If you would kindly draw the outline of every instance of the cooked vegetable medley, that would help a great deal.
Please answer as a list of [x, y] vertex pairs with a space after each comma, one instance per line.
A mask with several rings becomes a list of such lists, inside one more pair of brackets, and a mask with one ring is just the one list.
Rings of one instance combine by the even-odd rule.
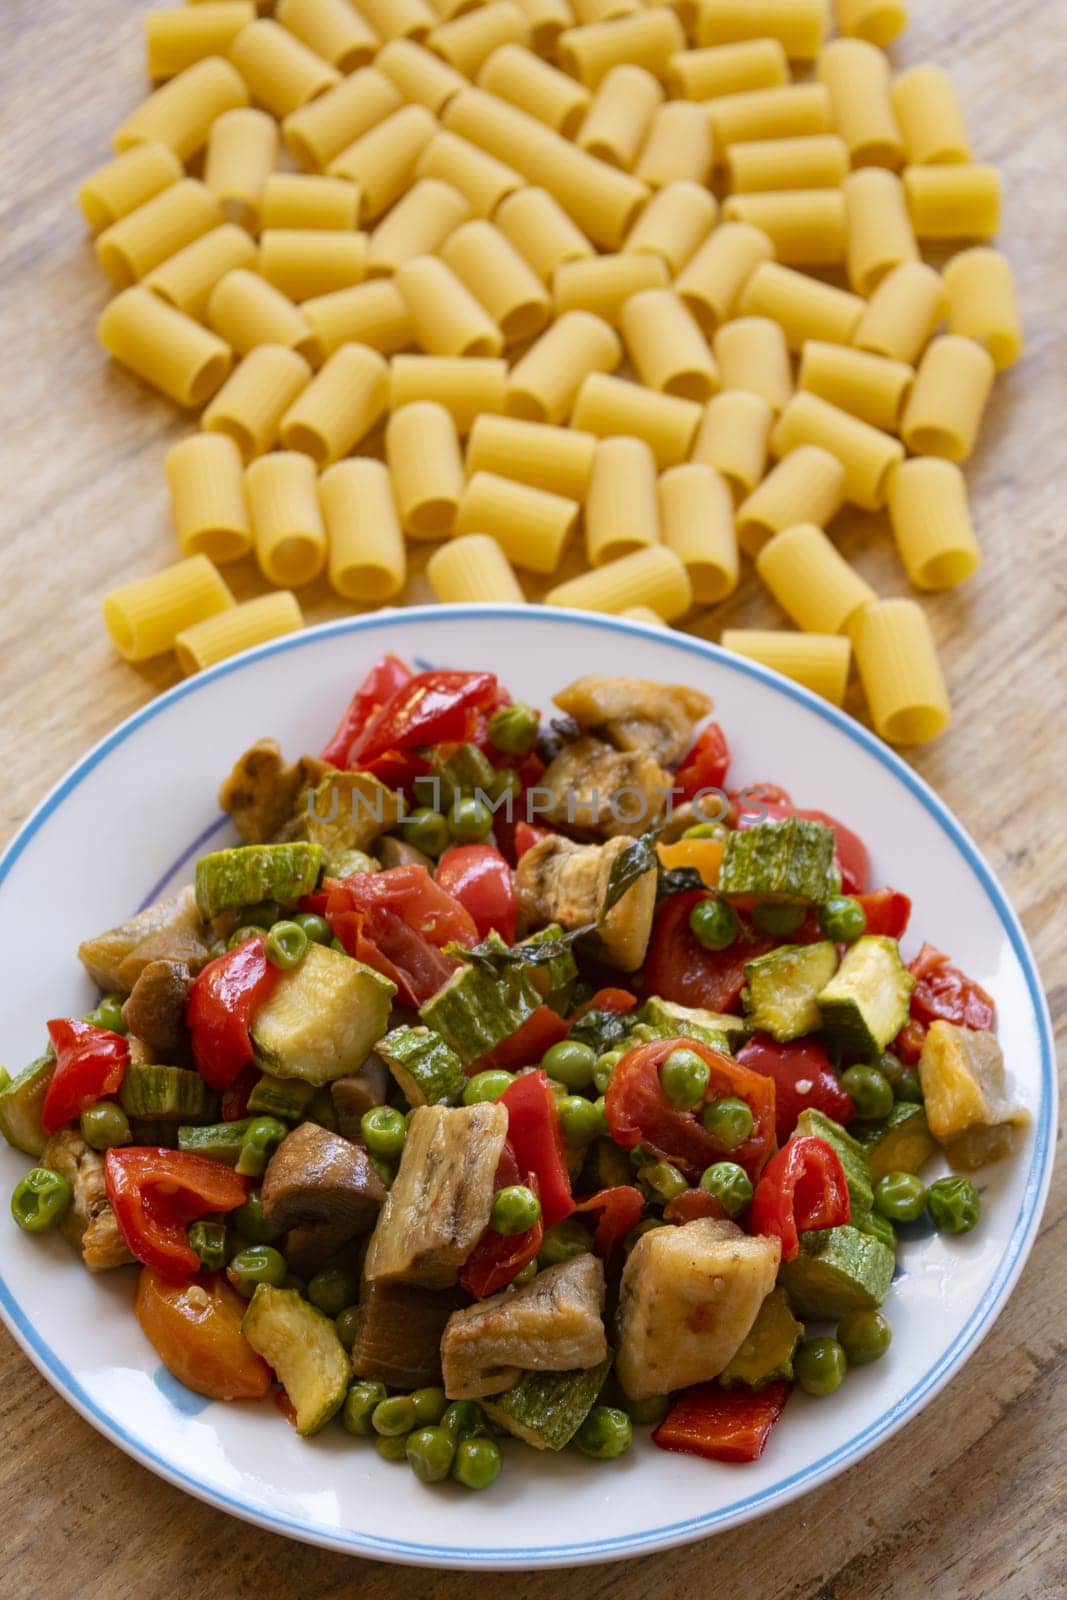
[[[0, 1090], [0, 1132], [34, 1163], [11, 1196], [12, 1218], [29, 1235], [59, 1228], [92, 1272], [139, 1263], [134, 1312], [162, 1362], [184, 1384], [215, 1401], [275, 1398], [300, 1435], [337, 1423], [422, 1480], [488, 1489], [502, 1470], [501, 1436], [606, 1462], [623, 1454], [642, 1424], [659, 1447], [731, 1462], [758, 1458], [794, 1387], [825, 1397], [890, 1348], [897, 1229], [920, 1224], [954, 1237], [980, 1224], [980, 1189], [967, 1174], [1011, 1153], [1026, 1119], [1007, 1083], [991, 997], [928, 943], [906, 960], [907, 896], [870, 883], [866, 848], [845, 825], [766, 784], [730, 789], [729, 751], [706, 698], [694, 690], [590, 674], [559, 693], [554, 716], [514, 702], [490, 672], [413, 671], [387, 656], [361, 685], [324, 753], [289, 766], [269, 739], [243, 754], [219, 795], [243, 842], [201, 858], [189, 888], [80, 946], [82, 964], [106, 993], [90, 1016], [51, 1019], [46, 1052]], [[954, 1171], [929, 1182], [923, 1172], [940, 1154]]]

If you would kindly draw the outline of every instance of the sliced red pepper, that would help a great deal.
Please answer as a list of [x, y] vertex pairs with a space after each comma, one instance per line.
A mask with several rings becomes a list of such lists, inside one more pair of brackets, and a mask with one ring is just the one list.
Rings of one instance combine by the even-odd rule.
[[596, 1254], [607, 1261], [615, 1247], [630, 1229], [640, 1221], [644, 1210], [644, 1199], [640, 1192], [632, 1185], [619, 1185], [602, 1189], [574, 1206], [574, 1215], [592, 1215], [596, 1220], [593, 1242]]
[[508, 1141], [512, 1146], [520, 1170], [533, 1173], [537, 1179], [544, 1227], [548, 1228], [574, 1210], [564, 1144], [553, 1094], [544, 1071], [539, 1070], [518, 1076], [498, 1100], [508, 1110]]
[[752, 1462], [761, 1456], [772, 1428], [782, 1413], [792, 1390], [789, 1380], [777, 1380], [754, 1392], [743, 1388], [724, 1389], [713, 1383], [701, 1384], [682, 1392], [664, 1420], [652, 1433], [653, 1442], [662, 1449], [727, 1462]]
[[186, 1021], [190, 1031], [194, 1060], [202, 1076], [212, 1087], [221, 1090], [229, 1087], [253, 1058], [249, 1029], [257, 1012], [274, 991], [282, 973], [266, 959], [264, 939], [259, 934], [207, 964], [194, 981], [187, 1001]]
[[864, 911], [866, 919], [866, 933], [900, 939], [906, 930], [911, 912], [911, 902], [908, 896], [887, 887], [879, 890], [854, 896]]
[[472, 843], [449, 848], [441, 855], [435, 875], [435, 882], [458, 901], [472, 917], [481, 940], [494, 930], [509, 945], [515, 941], [517, 918], [517, 902], [511, 870], [503, 855], [491, 845]]
[[[532, 1227], [516, 1235], [502, 1235], [490, 1226], [486, 1227], [460, 1273], [460, 1285], [477, 1299], [484, 1299], [506, 1286], [536, 1257], [541, 1247], [544, 1229], [543, 1219], [539, 1217]], [[523, 1182], [538, 1195], [537, 1175], [531, 1172], [522, 1177], [512, 1146], [505, 1142], [494, 1179], [494, 1191]]]
[[539, 1063], [549, 1048], [567, 1037], [570, 1030], [570, 1023], [545, 1004], [541, 1004], [520, 1026], [518, 1030], [500, 1043], [491, 1051], [467, 1067], [468, 1077], [492, 1069], [514, 1072]]
[[[775, 1139], [775, 1083], [700, 1041], [683, 1037], [653, 1041], [630, 1048], [614, 1068], [605, 1096], [606, 1117], [612, 1138], [625, 1150], [640, 1145], [678, 1166], [690, 1179], [697, 1180], [709, 1165], [726, 1158], [742, 1166], [754, 1182], [770, 1155]], [[696, 1112], [675, 1107], [663, 1091], [659, 1072], [664, 1061], [677, 1047], [694, 1051], [709, 1065], [710, 1073], [706, 1102], [732, 1095], [746, 1102], [753, 1116], [753, 1130], [742, 1144], [729, 1149], [705, 1129]]]
[[396, 984], [398, 1003], [416, 1007], [435, 994], [459, 964], [440, 947], [453, 941], [467, 948], [477, 942], [478, 931], [472, 917], [460, 903], [432, 880], [424, 867], [409, 864], [376, 873], [361, 873], [345, 879], [326, 879], [321, 892], [302, 901], [302, 908], [321, 913], [347, 952]]
[[729, 766], [730, 754], [723, 731], [718, 723], [710, 722], [702, 731], [674, 774], [674, 788], [680, 790], [684, 800], [691, 800], [701, 790], [722, 789]]
[[184, 1280], [200, 1270], [200, 1259], [188, 1243], [187, 1224], [203, 1215], [229, 1212], [244, 1203], [250, 1183], [226, 1165], [201, 1156], [165, 1148], [127, 1147], [107, 1150], [104, 1171], [107, 1195], [128, 1248], [136, 1258], [170, 1281]]
[[927, 1025], [938, 1019], [975, 1030], [989, 1030], [995, 1026], [995, 1006], [993, 1000], [983, 988], [951, 963], [948, 957], [929, 943], [925, 943], [908, 967], [917, 979], [910, 1000], [911, 1017]]
[[129, 1045], [122, 1035], [73, 1018], [51, 1020], [46, 1026], [55, 1054], [55, 1067], [42, 1105], [41, 1120], [45, 1132], [52, 1135], [102, 1098], [119, 1092], [129, 1058]]
[[635, 1009], [638, 1004], [637, 997], [627, 990], [615, 987], [606, 987], [596, 991], [593, 996], [572, 1014], [575, 1020], [590, 1011], [602, 1011], [625, 1015]]
[[776, 1112], [776, 1136], [779, 1145], [784, 1145], [792, 1132], [802, 1111], [811, 1106], [844, 1126], [856, 1116], [854, 1103], [841, 1087], [823, 1047], [812, 1039], [799, 1039], [785, 1043], [777, 1043], [769, 1035], [757, 1033], [736, 1053], [736, 1059], [751, 1070], [773, 1079], [775, 1086]]
[[331, 739], [321, 753], [320, 759], [335, 768], [344, 769], [348, 767], [348, 754], [353, 741], [369, 720], [413, 675], [410, 669], [395, 656], [386, 654], [373, 666], [356, 691]]
[[665, 900], [657, 914], [645, 964], [644, 981], [646, 993], [690, 1007], [726, 1013], [738, 1009], [745, 980], [744, 968], [746, 963], [773, 948], [775, 940], [751, 936], [745, 929], [733, 945], [722, 951], [708, 950], [697, 941], [689, 926], [689, 915], [695, 905], [710, 897], [707, 891], [696, 889], [673, 894]]
[[736, 815], [738, 829], [745, 829], [767, 820], [778, 820], [792, 816], [823, 823], [834, 830], [836, 842], [834, 860], [841, 875], [843, 894], [858, 895], [866, 891], [869, 879], [869, 856], [863, 841], [850, 829], [836, 818], [822, 810], [795, 806], [785, 789], [769, 783], [757, 783], [731, 793], [730, 798], [738, 809]]
[[466, 739], [470, 730], [469, 712], [492, 705], [499, 686], [492, 673], [464, 672], [437, 669], [417, 674], [401, 684], [354, 738], [348, 752], [348, 765], [361, 766], [388, 751], [410, 749]]
[[241, 1072], [235, 1081], [222, 1092], [220, 1107], [221, 1120], [225, 1122], [238, 1121], [248, 1114], [248, 1104], [252, 1091], [262, 1075], [251, 1061]]
[[705, 1190], [699, 1187], [693, 1187], [672, 1198], [664, 1207], [663, 1214], [664, 1220], [669, 1223], [682, 1224], [695, 1220], [708, 1218], [721, 1220], [727, 1218], [727, 1212], [720, 1202]]
[[891, 1044], [890, 1049], [905, 1064], [914, 1065], [919, 1061], [926, 1035], [926, 1024], [910, 1018]]
[[843, 1225], [850, 1220], [849, 1192], [839, 1157], [829, 1144], [816, 1137], [802, 1136], [790, 1139], [767, 1165], [756, 1187], [750, 1209], [750, 1229], [752, 1233], [778, 1237], [781, 1241], [781, 1260], [793, 1260], [799, 1252], [799, 1233]]
[[535, 826], [522, 819], [514, 824], [514, 848], [516, 860], [520, 859], [528, 851], [543, 839], [550, 836], [552, 830]]

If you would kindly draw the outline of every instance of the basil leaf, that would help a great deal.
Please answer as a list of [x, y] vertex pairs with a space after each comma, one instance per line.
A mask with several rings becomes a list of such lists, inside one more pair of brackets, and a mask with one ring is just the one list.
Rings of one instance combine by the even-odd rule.
[[453, 942], [444, 945], [444, 952], [463, 963], [494, 975], [502, 974], [510, 969], [549, 965], [567, 952], [577, 940], [594, 930], [595, 924], [590, 923], [572, 931], [561, 933], [550, 939], [532, 939], [508, 947], [496, 934], [469, 949]]
[[587, 1044], [599, 1055], [617, 1046], [628, 1038], [636, 1021], [636, 1012], [625, 1014], [613, 1011], [592, 1009], [586, 1012], [573, 1023], [568, 1038]]
[[659, 861], [656, 846], [660, 828], [656, 827], [633, 839], [617, 857], [611, 869], [604, 900], [598, 920], [602, 924], [612, 909], [641, 877], [651, 869], [658, 869]]
[[699, 872], [693, 867], [681, 867], [670, 869], [660, 869], [657, 886], [657, 902], [677, 893], [699, 890], [704, 890], [706, 886]]

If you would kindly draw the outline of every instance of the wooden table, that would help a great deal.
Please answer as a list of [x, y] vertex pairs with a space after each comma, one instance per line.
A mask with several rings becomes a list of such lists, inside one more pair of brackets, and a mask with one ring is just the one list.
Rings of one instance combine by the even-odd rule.
[[[0, 537], [0, 758], [0, 838], [4, 843], [52, 782], [100, 736], [173, 678], [168, 666], [135, 671], [113, 657], [98, 617], [107, 588], [173, 558], [161, 463], [166, 445], [189, 425], [101, 358], [91, 327], [107, 296], [71, 200], [78, 178], [107, 155], [109, 131], [141, 95], [140, 7], [123, 0], [6, 0], [0, 15], [0, 316], [3, 354]], [[1053, 130], [1062, 102], [1063, 7], [1054, 0], [938, 0], [895, 50], [899, 61], [937, 60], [955, 75], [980, 155], [1005, 173], [1005, 241], [1018, 275], [1028, 337], [1026, 360], [998, 384], [979, 452], [967, 469], [986, 564], [969, 587], [928, 601], [955, 704], [951, 731], [913, 759], [984, 847], [1019, 911], [1061, 1017], [1066, 985], [1063, 745], [1055, 749], [1067, 688], [1062, 503], [1055, 504], [1064, 412], [1062, 149]], [[764, 1521], [666, 1556], [566, 1575], [479, 1577], [481, 1597], [697, 1597], [715, 1591], [825, 1600], [1055, 1600], [1067, 1591], [1067, 1444], [1067, 1174], [1061, 1165], [1035, 1251], [1012, 1300], [976, 1359], [920, 1417], [860, 1468]], [[104, 1440], [62, 1402], [0, 1331], [0, 1381], [4, 1419], [0, 1498], [5, 1510], [0, 1596], [222, 1599], [400, 1595], [412, 1584], [436, 1600], [468, 1593], [468, 1577], [413, 1573], [309, 1549], [229, 1519], [148, 1474]], [[884, 536], [846, 529], [843, 546], [882, 593], [906, 592], [902, 574]], [[735, 603], [695, 625], [708, 638], [735, 617], [757, 626], [774, 612], [749, 578]], [[317, 589], [307, 603], [313, 621], [342, 609]], [[241, 596], [260, 591], [255, 575], [233, 574]]]

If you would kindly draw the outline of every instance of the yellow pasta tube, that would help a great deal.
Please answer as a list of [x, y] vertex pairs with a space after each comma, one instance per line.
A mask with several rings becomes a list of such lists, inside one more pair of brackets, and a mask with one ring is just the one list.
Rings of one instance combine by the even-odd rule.
[[776, 413], [783, 408], [793, 394], [793, 376], [785, 335], [778, 324], [765, 317], [740, 317], [721, 326], [714, 337], [714, 351], [723, 390], [746, 390], [761, 396]]
[[392, 82], [405, 100], [422, 105], [436, 115], [440, 114], [449, 100], [467, 86], [465, 78], [443, 60], [411, 39], [396, 38], [386, 45], [376, 56], [375, 67]]
[[948, 307], [948, 328], [950, 333], [973, 339], [988, 350], [998, 371], [1006, 369], [1017, 361], [1022, 351], [1023, 339], [1011, 266], [1006, 257], [995, 250], [980, 247], [955, 254], [945, 265], [942, 276]]
[[246, 27], [230, 45], [229, 56], [245, 81], [254, 101], [278, 118], [283, 118], [341, 81], [341, 74], [331, 64], [305, 45], [293, 34], [269, 18], [263, 18]]
[[630, 297], [622, 307], [620, 322], [628, 352], [640, 380], [653, 389], [703, 403], [720, 387], [719, 371], [698, 323], [677, 295], [667, 287], [642, 291]]
[[714, 149], [711, 122], [705, 107], [680, 100], [667, 103], [656, 111], [634, 168], [635, 176], [655, 190], [679, 180], [689, 180], [702, 185], [710, 179], [714, 156]]
[[707, 104], [718, 148], [724, 149], [735, 143], [826, 134], [832, 130], [829, 95], [824, 85], [816, 82], [745, 91], [716, 98]]
[[501, 330], [457, 276], [437, 257], [426, 255], [410, 259], [399, 267], [393, 280], [405, 303], [411, 322], [415, 344], [428, 355], [494, 357], [501, 354], [504, 342]]
[[411, 538], [438, 539], [449, 533], [454, 523], [465, 480], [456, 427], [450, 411], [435, 402], [417, 402], [393, 411], [385, 431], [385, 454], [402, 527]]
[[774, 38], [778, 41], [790, 59], [805, 61], [814, 59], [822, 47], [827, 22], [825, 0], [700, 0], [696, 33], [698, 44], [725, 43], [750, 39]]
[[221, 225], [223, 219], [218, 200], [205, 185], [194, 179], [184, 179], [166, 188], [97, 235], [95, 248], [98, 261], [112, 283], [121, 288], [142, 279], [158, 265], [198, 238]]
[[865, 302], [858, 296], [769, 260], [756, 267], [741, 291], [738, 309], [744, 314], [768, 317], [781, 326], [790, 350], [799, 351], [808, 338], [847, 344], [865, 312]]
[[157, 142], [171, 149], [180, 160], [186, 161], [205, 144], [213, 121], [228, 110], [249, 105], [249, 92], [243, 78], [230, 61], [215, 55], [197, 63], [163, 85], [138, 106], [119, 126], [113, 136], [113, 147], [119, 153], [147, 141]]
[[847, 226], [846, 264], [850, 286], [858, 292], [868, 297], [888, 273], [905, 262], [917, 262], [919, 254], [899, 178], [894, 174], [878, 167], [865, 167], [848, 175], [842, 184]]
[[138, 664], [173, 648], [176, 638], [184, 629], [233, 607], [236, 603], [227, 585], [210, 560], [204, 554], [196, 554], [148, 577], [130, 583], [107, 594], [103, 602], [103, 615], [106, 628], [118, 652], [127, 660]]
[[200, 320], [204, 318], [209, 297], [214, 286], [227, 272], [241, 267], [254, 268], [257, 257], [255, 244], [247, 232], [233, 224], [226, 223], [195, 240], [168, 258], [144, 277], [145, 285], [178, 309]]
[[285, 451], [298, 451], [310, 456], [320, 469], [341, 458], [365, 438], [386, 410], [388, 399], [388, 366], [380, 354], [365, 345], [347, 344], [338, 349], [292, 403], [282, 419], [278, 435]]
[[297, 229], [351, 231], [356, 226], [360, 205], [360, 191], [356, 185], [342, 178], [317, 175], [274, 173], [267, 179], [261, 195], [260, 219], [263, 229]]
[[516, 0], [525, 16], [530, 30], [530, 45], [532, 50], [542, 57], [555, 57], [560, 36], [564, 29], [572, 27], [575, 22], [575, 16], [567, 0]]
[[376, 125], [401, 108], [404, 99], [401, 91], [384, 71], [384, 50], [373, 67], [362, 68], [346, 77], [337, 85], [289, 114], [282, 123], [286, 144], [301, 167], [311, 172], [325, 168], [333, 158]]
[[557, 46], [560, 65], [589, 88], [595, 89], [612, 66], [627, 62], [642, 66], [662, 80], [666, 75], [670, 59], [685, 49], [686, 41], [683, 27], [673, 11], [663, 6], [639, 11], [630, 16], [566, 30], [560, 35]]
[[235, 269], [218, 281], [210, 293], [207, 306], [208, 325], [239, 354], [244, 355], [257, 346], [264, 344], [280, 344], [294, 350], [315, 366], [322, 360], [322, 351], [316, 332], [293, 302], [259, 275], [244, 269]]
[[872, 722], [879, 735], [890, 742], [907, 745], [922, 743], [939, 736], [949, 724], [950, 708], [947, 690], [927, 616], [919, 603], [909, 599], [889, 599], [867, 606], [858, 618], [853, 633], [853, 644]]
[[182, 630], [175, 639], [175, 651], [179, 667], [186, 677], [255, 646], [299, 630], [304, 626], [304, 617], [296, 597], [289, 590], [281, 590], [243, 603]]
[[643, 68], [627, 63], [612, 68], [603, 78], [594, 95], [577, 137], [579, 147], [599, 159], [623, 168], [631, 169], [650, 127], [654, 113], [663, 101], [663, 90], [657, 79]]
[[942, 279], [934, 269], [919, 262], [908, 262], [894, 269], [879, 283], [853, 329], [852, 340], [857, 348], [914, 365], [944, 313], [945, 295]]
[[661, 474], [658, 485], [658, 497], [663, 540], [685, 565], [691, 580], [694, 600], [699, 604], [716, 604], [732, 593], [737, 586], [739, 575], [738, 545], [734, 528], [732, 496], [727, 483], [710, 465], [690, 461]]
[[675, 290], [708, 334], [732, 315], [746, 285], [763, 262], [771, 262], [775, 247], [764, 232], [745, 223], [728, 223], [713, 230], [677, 276]]
[[253, 461], [245, 473], [245, 490], [254, 535], [256, 559], [265, 578], [279, 587], [300, 587], [313, 581], [326, 565], [327, 538], [317, 495], [315, 463], [307, 453], [285, 450], [272, 452]]
[[725, 390], [710, 401], [705, 410], [691, 453], [691, 461], [713, 467], [728, 484], [735, 501], [743, 500], [763, 477], [766, 465], [769, 437], [774, 414], [764, 400], [751, 392], [740, 390]]
[[478, 86], [519, 107], [566, 138], [574, 138], [589, 107], [591, 96], [586, 88], [527, 49], [515, 44], [505, 44], [493, 52], [482, 65], [478, 78]]
[[771, 450], [781, 458], [800, 445], [818, 445], [838, 458], [845, 470], [844, 498], [868, 511], [880, 509], [886, 501], [888, 479], [893, 467], [903, 458], [904, 450], [899, 440], [812, 394], [804, 392], [795, 394], [779, 417], [771, 436]]
[[771, 241], [778, 261], [787, 266], [829, 266], [844, 263], [847, 235], [846, 210], [842, 189], [821, 189], [773, 191], [731, 195], [723, 201], [722, 213], [724, 220], [744, 222], [764, 232]]
[[844, 701], [851, 659], [851, 644], [846, 636], [816, 633], [797, 633], [790, 630], [727, 630], [721, 635], [722, 648], [757, 662], [800, 684], [835, 705], [841, 706]]
[[550, 280], [556, 268], [565, 262], [592, 258], [595, 254], [594, 248], [546, 189], [528, 186], [507, 195], [500, 203], [494, 217], [495, 224], [545, 283]]
[[570, 311], [562, 314], [515, 364], [508, 377], [506, 409], [510, 415], [532, 421], [559, 424], [569, 415], [583, 382], [590, 374], [613, 372], [622, 358], [622, 346], [615, 332], [602, 318], [585, 311]]
[[235, 441], [225, 434], [200, 432], [189, 436], [171, 448], [165, 458], [165, 469], [176, 535], [183, 555], [203, 554], [217, 563], [235, 560], [247, 555], [252, 546], [252, 533], [244, 496], [242, 455]]
[[436, 550], [427, 563], [426, 572], [438, 601], [449, 604], [474, 603], [524, 604], [524, 595], [510, 563], [500, 546], [488, 535], [474, 533], [453, 539]]
[[615, 326], [619, 325], [622, 308], [632, 296], [643, 290], [667, 287], [670, 272], [660, 256], [619, 253], [563, 263], [553, 273], [553, 295], [557, 315], [578, 309], [590, 312]]
[[904, 411], [900, 432], [905, 445], [914, 454], [940, 456], [957, 463], [966, 460], [972, 451], [995, 376], [994, 361], [986, 349], [971, 339], [948, 334], [932, 340], [917, 367], [914, 383]]
[[225, 113], [213, 123], [209, 135], [204, 168], [204, 182], [216, 197], [225, 216], [231, 221], [254, 231], [258, 224], [260, 202], [263, 190], [274, 168], [278, 150], [277, 125], [272, 117], [254, 108], [240, 108]]
[[821, 447], [803, 446], [786, 455], [738, 507], [736, 528], [740, 546], [749, 555], [755, 557], [772, 536], [797, 523], [812, 524], [822, 527], [832, 519], [844, 502], [845, 470], [837, 458]]
[[434, 400], [449, 410], [461, 437], [470, 432], [476, 418], [483, 413], [502, 414], [505, 409], [507, 374], [507, 364], [503, 359], [400, 355], [393, 358], [390, 369], [390, 405], [394, 411], [405, 405], [421, 400]]
[[470, 203], [452, 185], [433, 178], [418, 181], [377, 226], [370, 238], [367, 259], [367, 275], [374, 277], [391, 275], [403, 262], [419, 255], [432, 253], [471, 216]]
[[678, 464], [687, 458], [701, 418], [701, 407], [694, 401], [644, 388], [627, 380], [594, 371], [582, 382], [571, 418], [573, 425], [602, 437], [625, 433], [643, 439], [650, 445], [660, 469]]
[[692, 607], [692, 588], [687, 569], [675, 553], [661, 544], [642, 549], [553, 587], [544, 597], [545, 604], [621, 615], [637, 604], [646, 605], [665, 622], [674, 622]]
[[453, 68], [468, 78], [474, 79], [487, 58], [502, 45], [512, 43], [528, 46], [530, 42], [530, 30], [525, 14], [513, 0], [493, 0], [488, 4], [463, 14], [434, 28], [428, 38], [429, 47], [444, 58]]
[[306, 360], [295, 351], [280, 345], [260, 345], [250, 351], [238, 365], [203, 413], [201, 424], [204, 430], [231, 438], [246, 462], [270, 449], [275, 441], [282, 416], [311, 379], [311, 369]]
[[755, 562], [757, 573], [783, 609], [803, 631], [818, 633], [844, 633], [859, 611], [876, 598], [875, 592], [843, 558], [821, 528], [811, 523], [800, 523], [788, 527], [774, 535], [757, 554]]
[[338, 462], [320, 476], [318, 483], [319, 500], [329, 544], [328, 577], [332, 588], [346, 599], [370, 605], [395, 597], [403, 587], [407, 574], [405, 545], [396, 510], [389, 473], [381, 461], [360, 457]]
[[726, 153], [726, 169], [731, 190], [736, 193], [833, 188], [839, 187], [849, 167], [848, 151], [836, 133], [803, 137], [742, 142], [731, 145]]
[[968, 239], [984, 240], [996, 234], [1000, 219], [1001, 184], [998, 171], [994, 166], [954, 164], [950, 165], [918, 165], [906, 167], [902, 175], [907, 206], [917, 238], [924, 241]]
[[656, 191], [627, 235], [623, 247], [624, 253], [661, 255], [672, 274], [678, 274], [708, 237], [714, 225], [717, 209], [714, 198], [702, 184], [683, 179], [671, 182]]
[[372, 61], [380, 42], [377, 35], [356, 9], [344, 0], [278, 0], [274, 14], [277, 21], [290, 31], [316, 54], [344, 74], [349, 74]]
[[442, 130], [431, 140], [420, 157], [416, 170], [419, 177], [432, 177], [448, 183], [464, 196], [471, 212], [480, 217], [489, 218], [506, 197], [522, 189], [522, 176], [513, 169], [459, 136]]
[[466, 223], [451, 234], [440, 249], [441, 258], [485, 310], [501, 331], [507, 344], [534, 337], [541, 332], [550, 318], [551, 300], [542, 282], [502, 233], [489, 223], [481, 220]]
[[483, 471], [533, 485], [580, 502], [584, 501], [588, 490], [598, 443], [595, 436], [575, 429], [536, 423], [494, 414], [483, 414], [475, 420], [467, 446], [466, 467], [468, 475]]
[[955, 586], [973, 574], [980, 564], [981, 554], [971, 520], [964, 477], [955, 463], [935, 457], [918, 457], [905, 461], [893, 472], [889, 485], [889, 518], [900, 556], [910, 581], [922, 589], [943, 589]]
[[903, 409], [915, 375], [912, 367], [906, 363], [841, 345], [812, 340], [804, 343], [798, 374], [798, 389], [812, 393], [876, 427], [892, 433], [898, 430]]
[[260, 269], [266, 280], [296, 302], [342, 290], [360, 283], [364, 277], [367, 251], [367, 236], [362, 233], [343, 233], [332, 230], [273, 229], [264, 231], [260, 240]]
[[348, 179], [359, 186], [361, 198], [361, 218], [374, 222], [405, 192], [413, 180], [419, 158], [438, 130], [435, 117], [422, 106], [408, 105], [397, 111], [359, 137], [330, 162], [328, 170], [331, 175]]
[[225, 55], [231, 42], [242, 29], [255, 20], [256, 8], [251, 0], [207, 0], [207, 3], [149, 12], [144, 21], [148, 77], [154, 81], [169, 79], [207, 57]]
[[141, 285], [121, 292], [108, 304], [97, 323], [97, 337], [105, 350], [139, 377], [182, 406], [197, 407], [205, 403], [226, 378], [233, 357], [227, 343]]
[[706, 101], [726, 95], [786, 85], [790, 80], [787, 56], [779, 41], [771, 38], [759, 38], [739, 42], [684, 51], [671, 58], [667, 69], [667, 84], [672, 95], [692, 100]]
[[78, 204], [91, 229], [99, 232], [129, 214], [184, 177], [183, 165], [171, 149], [155, 141], [147, 141], [130, 148], [94, 172], [78, 189]]
[[834, 0], [834, 9], [841, 33], [849, 37], [859, 37], [885, 49], [907, 26], [909, 13], [904, 0]]
[[901, 131], [906, 160], [911, 165], [969, 163], [973, 159], [969, 135], [951, 77], [939, 67], [924, 63], [897, 75], [890, 88], [891, 103]]
[[545, 574], [553, 572], [558, 565], [566, 542], [578, 521], [579, 507], [577, 501], [487, 472], [477, 472], [467, 482], [455, 522], [455, 534], [486, 533], [496, 541], [512, 564], [523, 569]]
[[890, 68], [888, 59], [882, 50], [862, 39], [844, 38], [831, 42], [820, 53], [817, 64], [817, 76], [829, 91], [833, 125], [847, 147], [853, 166], [899, 168], [904, 160], [903, 140], [890, 99]]
[[587, 25], [597, 22], [608, 21], [632, 14], [641, 9], [641, 0], [574, 0], [574, 19], [578, 25]]
[[424, 0], [359, 0], [358, 8], [368, 23], [383, 40], [390, 41], [400, 38], [422, 43], [438, 21], [437, 12]]
[[365, 344], [387, 356], [408, 348], [413, 341], [413, 331], [405, 303], [392, 281], [378, 280], [305, 301], [300, 310], [315, 334], [323, 355], [330, 355], [342, 345], [351, 342]]
[[585, 532], [586, 554], [590, 565], [597, 567], [660, 541], [660, 521], [655, 460], [648, 445], [639, 438], [619, 437], [600, 440], [597, 445], [585, 508]]
[[650, 607], [639, 604], [625, 607], [618, 615], [627, 619], [662, 628], [666, 625], [661, 617]]

